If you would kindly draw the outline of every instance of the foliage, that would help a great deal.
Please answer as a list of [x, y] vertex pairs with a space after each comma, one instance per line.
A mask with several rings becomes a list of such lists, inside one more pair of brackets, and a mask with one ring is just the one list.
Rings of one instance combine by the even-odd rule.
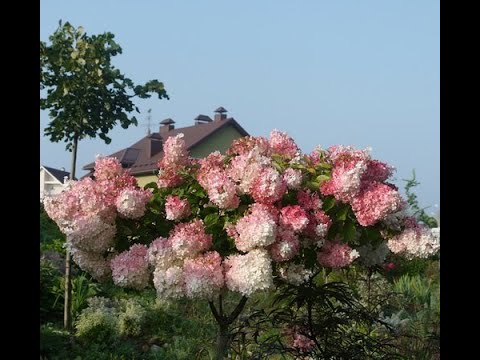
[[[72, 278], [72, 305], [71, 310], [73, 319], [75, 319], [78, 315], [88, 304], [88, 299], [95, 296], [100, 290], [99, 284], [93, 281], [90, 276], [83, 272]], [[64, 277], [58, 277], [56, 280], [56, 285], [52, 287], [52, 293], [56, 296], [55, 305], [63, 302], [65, 291], [64, 289], [65, 285]]]
[[337, 282], [322, 283], [322, 281], [312, 282], [298, 287], [290, 285], [280, 290], [275, 297], [269, 311], [259, 310], [249, 313], [242, 317], [233, 349], [243, 349], [244, 358], [253, 359], [289, 358], [336, 359], [393, 359], [400, 358], [395, 353], [392, 338], [387, 336], [381, 337], [373, 336], [369, 329], [380, 323], [361, 303], [350, 287], [343, 283]]
[[426, 225], [431, 228], [435, 228], [438, 227], [438, 223], [436, 219], [432, 216], [428, 215], [425, 211], [426, 208], [421, 208], [418, 201], [417, 196], [411, 189], [421, 184], [416, 179], [415, 170], [412, 170], [412, 179], [404, 179], [405, 183], [406, 181], [405, 190], [408, 204], [413, 214], [418, 220]]
[[63, 309], [56, 305], [56, 296], [53, 289], [54, 289], [57, 283], [57, 279], [62, 279], [62, 275], [56, 267], [48, 260], [40, 260], [40, 322], [44, 323], [48, 321], [58, 321], [62, 319]]
[[142, 98], [149, 98], [152, 93], [156, 93], [159, 99], [169, 98], [162, 83], [157, 80], [148, 81], [145, 85], [135, 85], [132, 80], [126, 77], [112, 63], [113, 58], [122, 53], [122, 49], [114, 40], [114, 35], [109, 32], [97, 35], [87, 35], [82, 27], [75, 28], [68, 22], [63, 24], [60, 20], [58, 29], [49, 37], [50, 44], [40, 41], [40, 88], [46, 91], [46, 96], [40, 98], [40, 109], [49, 111], [49, 115], [52, 120], [45, 129], [45, 134], [53, 142], [65, 141], [67, 150], [71, 150], [74, 139], [80, 140], [86, 137], [95, 138], [97, 135], [108, 144], [112, 141], [107, 135], [118, 121], [124, 130], [133, 124], [138, 125], [135, 117], [130, 115], [133, 111], [140, 112], [131, 100], [135, 97]]
[[40, 244], [44, 246], [53, 242], [59, 241], [64, 242], [65, 240], [65, 236], [60, 230], [58, 226], [48, 215], [45, 211], [42, 203], [40, 203]]
[[403, 276], [395, 282], [395, 289], [401, 296], [395, 298], [398, 309], [404, 309], [403, 317], [406, 321], [406, 326], [402, 328], [400, 332], [399, 343], [402, 353], [410, 358], [438, 358], [440, 353], [440, 314], [438, 274], [437, 272], [437, 278], [427, 279], [423, 276]]
[[84, 343], [102, 343], [115, 341], [118, 337], [118, 333], [116, 325], [117, 319], [117, 314], [114, 308], [110, 307], [106, 299], [100, 298], [89, 299], [89, 306], [81, 312], [75, 324], [76, 332], [76, 336]]

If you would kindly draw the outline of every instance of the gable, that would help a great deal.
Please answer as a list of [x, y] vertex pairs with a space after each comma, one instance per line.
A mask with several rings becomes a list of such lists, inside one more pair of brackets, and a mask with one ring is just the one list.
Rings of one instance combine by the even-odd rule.
[[223, 154], [231, 146], [232, 141], [243, 136], [238, 130], [238, 129], [231, 125], [222, 128], [217, 131], [211, 135], [206, 139], [191, 148], [189, 152], [191, 157], [200, 158], [204, 157], [214, 151], [219, 151]]

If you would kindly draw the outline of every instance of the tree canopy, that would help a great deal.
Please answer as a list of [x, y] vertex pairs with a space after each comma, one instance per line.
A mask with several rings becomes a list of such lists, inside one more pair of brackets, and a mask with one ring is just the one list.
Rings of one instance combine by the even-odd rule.
[[66, 150], [71, 150], [74, 139], [80, 140], [86, 137], [94, 138], [98, 136], [108, 144], [112, 140], [106, 135], [118, 123], [125, 129], [133, 124], [137, 126], [137, 120], [132, 113], [140, 111], [133, 101], [135, 97], [146, 99], [157, 93], [159, 99], [169, 98], [162, 82], [155, 79], [143, 85], [136, 85], [112, 64], [112, 58], [122, 53], [122, 48], [114, 40], [114, 34], [107, 32], [97, 35], [88, 35], [80, 25], [77, 29], [68, 22], [63, 24], [60, 20], [58, 29], [49, 37], [50, 43], [40, 42], [40, 88], [46, 96], [40, 97], [40, 109], [49, 111], [49, 115], [52, 120], [45, 129], [45, 134], [53, 142], [66, 141]]

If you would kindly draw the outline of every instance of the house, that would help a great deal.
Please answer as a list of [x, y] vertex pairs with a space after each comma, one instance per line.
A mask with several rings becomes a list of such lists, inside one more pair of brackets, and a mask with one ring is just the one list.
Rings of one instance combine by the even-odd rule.
[[40, 168], [40, 202], [46, 196], [54, 195], [60, 193], [64, 188], [69, 178], [70, 173], [65, 171], [64, 167], [61, 170], [41, 165]]
[[[183, 133], [184, 137], [190, 156], [197, 158], [203, 157], [214, 151], [218, 150], [223, 153], [228, 149], [234, 139], [249, 135], [238, 123], [233, 117], [227, 117], [227, 110], [222, 107], [218, 107], [214, 112], [214, 117], [212, 120], [209, 116], [200, 114], [194, 120], [194, 125], [180, 128], [174, 128], [175, 121], [169, 118], [160, 122], [159, 132], [149, 134], [127, 148], [118, 151], [108, 156], [115, 157], [119, 160], [123, 167], [129, 169], [130, 173], [137, 178], [138, 184], [143, 187], [146, 184], [157, 180], [158, 169], [157, 164], [163, 155], [163, 144], [168, 137]], [[90, 163], [82, 168], [89, 171], [88, 176], [93, 175], [94, 163]]]

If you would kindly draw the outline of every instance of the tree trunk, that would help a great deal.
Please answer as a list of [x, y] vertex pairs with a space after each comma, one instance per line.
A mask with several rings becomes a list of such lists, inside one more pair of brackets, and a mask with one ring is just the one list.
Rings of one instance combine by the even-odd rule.
[[220, 313], [211, 300], [209, 303], [210, 309], [219, 327], [218, 328], [219, 330], [217, 335], [216, 354], [216, 360], [224, 360], [227, 354], [228, 349], [230, 345], [230, 336], [229, 327], [237, 318], [240, 314], [244, 308], [248, 298], [244, 296], [237, 305], [231, 314], [227, 316], [223, 314], [223, 299], [221, 295], [219, 297], [219, 305]]
[[[65, 282], [64, 305], [64, 327], [67, 331], [71, 329], [71, 305], [72, 301], [71, 296], [72, 291], [71, 276], [71, 255], [67, 247], [66, 251], [65, 272]], [[72, 149], [72, 158], [71, 165], [70, 180], [74, 180], [76, 168], [77, 148], [78, 142], [78, 137], [75, 136]]]
[[217, 335], [216, 354], [216, 360], [224, 360], [226, 355], [229, 344], [229, 333], [228, 324], [219, 324], [219, 330]]

